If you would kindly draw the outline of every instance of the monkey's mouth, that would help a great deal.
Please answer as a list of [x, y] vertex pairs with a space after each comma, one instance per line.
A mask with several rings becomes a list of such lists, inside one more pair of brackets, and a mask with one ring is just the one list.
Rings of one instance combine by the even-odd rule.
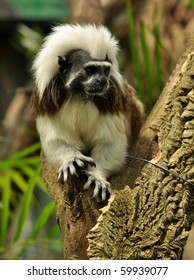
[[109, 84], [104, 85], [100, 85], [96, 84], [98, 85], [93, 85], [85, 87], [85, 91], [88, 96], [93, 96], [98, 95], [96, 96], [101, 96], [105, 94], [106, 94], [107, 91], [109, 86], [107, 85]]

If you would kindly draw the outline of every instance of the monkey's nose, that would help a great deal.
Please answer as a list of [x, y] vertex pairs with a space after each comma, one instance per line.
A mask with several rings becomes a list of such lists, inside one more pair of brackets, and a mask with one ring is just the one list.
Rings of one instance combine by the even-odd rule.
[[107, 85], [107, 80], [104, 78], [98, 78], [96, 81], [96, 85], [103, 87], [102, 88]]
[[87, 93], [92, 94], [94, 94], [105, 93], [105, 92], [108, 88], [109, 83], [108, 83], [107, 79], [102, 77], [99, 77], [94, 80], [93, 81], [92, 83], [88, 84], [87, 83], [86, 89], [85, 87]]

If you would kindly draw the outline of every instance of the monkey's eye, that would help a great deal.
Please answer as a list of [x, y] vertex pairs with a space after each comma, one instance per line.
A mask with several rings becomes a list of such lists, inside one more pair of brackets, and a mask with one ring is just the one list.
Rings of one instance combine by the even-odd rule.
[[86, 70], [87, 75], [92, 75], [97, 73], [98, 72], [98, 68], [96, 66], [92, 65], [85, 67], [85, 72]]
[[66, 72], [67, 68], [70, 64], [67, 60], [65, 56], [61, 57], [63, 56], [58, 56], [58, 65], [60, 66], [59, 70], [61, 74], [64, 74]]
[[105, 76], [109, 76], [110, 72], [110, 68], [111, 67], [108, 66], [104, 67], [104, 72]]

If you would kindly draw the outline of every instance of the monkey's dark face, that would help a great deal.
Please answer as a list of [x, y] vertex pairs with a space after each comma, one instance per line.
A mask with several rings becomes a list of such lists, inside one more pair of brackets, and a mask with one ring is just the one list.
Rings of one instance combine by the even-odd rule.
[[106, 93], [109, 88], [110, 84], [109, 83], [111, 67], [111, 62], [107, 59], [100, 61], [96, 60], [92, 60], [88, 52], [81, 50], [75, 50], [70, 53], [64, 57], [59, 57], [58, 61], [60, 68], [60, 72], [63, 78], [66, 88], [73, 94], [81, 94], [88, 98], [97, 95], [102, 95]]

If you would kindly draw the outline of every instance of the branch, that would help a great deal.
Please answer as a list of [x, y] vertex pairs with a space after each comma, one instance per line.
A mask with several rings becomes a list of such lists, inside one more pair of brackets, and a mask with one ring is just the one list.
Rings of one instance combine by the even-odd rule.
[[[132, 159], [123, 177], [122, 184], [128, 182], [128, 186], [123, 190], [115, 193], [111, 198], [107, 207], [103, 208], [97, 223], [93, 229], [88, 233], [89, 245], [88, 255], [90, 259], [181, 259], [183, 251], [193, 219], [194, 179], [194, 96], [193, 88], [194, 66], [194, 33], [188, 44], [185, 52], [178, 64], [157, 103], [142, 129], [137, 144], [133, 151], [133, 155], [149, 159], [153, 162], [169, 170], [168, 172], [149, 163], [142, 165], [138, 160], [135, 164]], [[113, 186], [121, 183], [119, 179], [112, 182]], [[134, 181], [134, 177], [139, 173], [138, 178]]]

